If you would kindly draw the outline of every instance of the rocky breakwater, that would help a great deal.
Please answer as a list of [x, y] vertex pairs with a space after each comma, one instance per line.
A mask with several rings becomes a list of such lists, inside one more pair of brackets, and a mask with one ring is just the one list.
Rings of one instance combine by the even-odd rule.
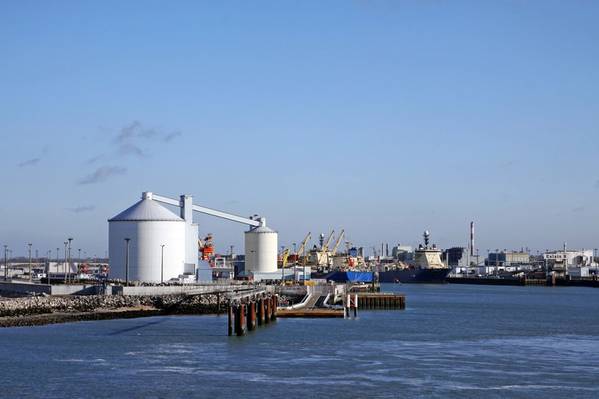
[[224, 303], [219, 307], [217, 295], [212, 294], [198, 295], [180, 295], [148, 296], [103, 296], [99, 295], [79, 296], [53, 296], [4, 299], [0, 301], [0, 327], [27, 326], [66, 322], [149, 316], [171, 314], [213, 314], [224, 308]]

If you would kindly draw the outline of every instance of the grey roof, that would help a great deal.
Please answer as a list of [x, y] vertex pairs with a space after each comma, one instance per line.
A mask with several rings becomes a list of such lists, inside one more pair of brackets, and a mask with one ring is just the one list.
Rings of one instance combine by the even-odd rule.
[[275, 233], [275, 231], [265, 226], [258, 226], [253, 228], [248, 232], [257, 233]]
[[184, 220], [152, 199], [142, 199], [132, 206], [110, 219], [109, 222], [118, 221], [182, 221]]

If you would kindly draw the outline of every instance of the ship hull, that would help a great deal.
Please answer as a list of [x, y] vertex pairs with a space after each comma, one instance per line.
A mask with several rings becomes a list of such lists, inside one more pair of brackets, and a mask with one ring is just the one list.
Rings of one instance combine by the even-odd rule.
[[400, 270], [392, 270], [379, 273], [379, 281], [382, 283], [445, 283], [450, 270], [451, 269], [404, 269]]

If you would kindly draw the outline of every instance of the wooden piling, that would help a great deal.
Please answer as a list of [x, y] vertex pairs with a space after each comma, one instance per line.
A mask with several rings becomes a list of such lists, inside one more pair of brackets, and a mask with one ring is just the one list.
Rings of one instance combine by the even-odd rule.
[[260, 327], [264, 322], [264, 303], [263, 298], [260, 297], [258, 300], [257, 304], [258, 308], [257, 310], [258, 314], [257, 321], [257, 323]]
[[248, 331], [253, 331], [256, 327], [256, 305], [254, 301], [252, 301], [248, 304], [248, 308], [247, 327]]
[[265, 306], [265, 316], [264, 320], [265, 324], [268, 324], [270, 322], [271, 312], [270, 298], [269, 297], [265, 297], [267, 298], [264, 298]]
[[228, 335], [231, 336], [233, 335], [233, 308], [230, 303], [229, 303], [227, 307], [228, 325]]
[[245, 333], [245, 313], [246, 311], [245, 304], [240, 304], [236, 306], [235, 317], [235, 332], [237, 336], [243, 336]]

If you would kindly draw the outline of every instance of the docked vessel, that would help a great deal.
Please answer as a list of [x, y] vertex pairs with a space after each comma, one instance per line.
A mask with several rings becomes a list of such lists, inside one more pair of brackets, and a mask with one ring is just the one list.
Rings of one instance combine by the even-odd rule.
[[424, 231], [424, 245], [419, 245], [419, 247], [414, 253], [414, 264], [397, 264], [387, 270], [381, 270], [379, 273], [379, 281], [386, 283], [444, 283], [451, 269], [444, 264], [441, 259], [441, 250], [434, 245], [430, 245], [430, 232]]

